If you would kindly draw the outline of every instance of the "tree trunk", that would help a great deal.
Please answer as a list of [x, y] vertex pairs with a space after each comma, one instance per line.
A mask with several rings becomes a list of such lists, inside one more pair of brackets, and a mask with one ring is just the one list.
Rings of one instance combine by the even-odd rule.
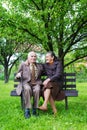
[[9, 79], [9, 74], [8, 69], [8, 65], [5, 64], [4, 71], [4, 82], [7, 83], [8, 83]]
[[58, 53], [59, 51], [58, 56], [62, 63], [63, 69], [62, 67], [62, 72], [64, 72], [64, 59], [63, 54], [63, 50], [60, 46]]

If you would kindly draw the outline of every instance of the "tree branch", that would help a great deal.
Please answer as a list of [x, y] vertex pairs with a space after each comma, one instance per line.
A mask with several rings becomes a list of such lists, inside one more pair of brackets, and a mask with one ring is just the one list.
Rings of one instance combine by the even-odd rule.
[[[69, 39], [70, 40], [71, 38], [71, 41], [64, 53], [63, 56], [64, 58], [65, 55], [71, 47], [71, 46], [76, 44], [76, 42], [74, 42], [75, 39], [79, 31], [87, 21], [84, 21], [80, 24], [79, 25], [77, 29], [74, 33], [69, 36], [71, 37], [68, 37], [67, 41]], [[80, 40], [81, 40], [81, 39], [80, 38]]]
[[75, 51], [79, 50], [83, 50], [83, 49], [87, 48], [87, 46], [83, 46], [85, 47], [75, 48], [67, 52], [73, 52], [75, 49]]
[[30, 1], [34, 4], [37, 10], [41, 10], [40, 9], [36, 3], [35, 0]]
[[87, 54], [84, 54], [86, 55], [76, 58], [68, 63], [64, 65], [64, 68], [68, 66], [76, 61], [85, 57], [87, 57]]

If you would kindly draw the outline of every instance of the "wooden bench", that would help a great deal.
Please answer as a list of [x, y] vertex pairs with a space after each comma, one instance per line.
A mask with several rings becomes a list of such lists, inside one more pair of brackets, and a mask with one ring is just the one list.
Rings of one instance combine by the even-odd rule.
[[68, 97], [77, 97], [78, 95], [78, 90], [76, 90], [76, 74], [74, 73], [64, 73], [63, 78], [63, 90], [65, 94], [65, 109], [68, 109]]
[[[63, 78], [63, 87], [62, 88], [65, 94], [65, 109], [68, 109], [68, 97], [77, 97], [78, 95], [78, 91], [76, 89], [76, 74], [74, 73], [64, 73]], [[15, 79], [14, 82], [15, 80], [16, 85], [15, 83], [14, 85], [15, 89], [11, 91], [10, 95], [13, 96], [20, 96], [21, 100], [21, 106], [23, 110], [24, 108], [24, 102], [23, 97], [23, 93], [22, 91], [21, 95], [17, 95], [16, 90], [16, 86], [17, 88], [18, 83], [16, 83], [16, 82], [20, 82], [19, 81]]]

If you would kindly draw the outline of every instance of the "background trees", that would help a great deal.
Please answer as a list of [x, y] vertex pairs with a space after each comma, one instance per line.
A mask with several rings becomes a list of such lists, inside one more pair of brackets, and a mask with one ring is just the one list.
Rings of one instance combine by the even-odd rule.
[[[23, 50], [22, 43], [17, 43], [17, 42], [10, 39], [9, 40], [7, 39], [0, 39], [0, 64], [3, 66], [4, 70], [4, 78], [5, 82], [8, 82], [10, 74], [12, 69], [15, 64], [24, 53], [26, 50], [26, 53], [28, 49], [29, 51], [29, 49], [31, 45], [32, 44], [30, 44], [26, 46], [25, 47]], [[20, 49], [20, 54], [19, 52]], [[24, 44], [23, 45], [24, 47]]]
[[[4, 37], [8, 39], [14, 40], [17, 44], [21, 42], [22, 42], [22, 47], [25, 42], [26, 46], [30, 44], [41, 45], [39, 46], [43, 47], [47, 52], [48, 50], [55, 51], [56, 55], [61, 59], [64, 67], [65, 67], [69, 65], [77, 60], [87, 56], [87, 42], [86, 44], [87, 38], [87, 1], [85, 0], [57, 0], [18, 0], [5, 0], [1, 0], [0, 4], [1, 8], [0, 19], [0, 38]], [[67, 60], [68, 56], [72, 57]], [[20, 48], [19, 51], [20, 53]]]

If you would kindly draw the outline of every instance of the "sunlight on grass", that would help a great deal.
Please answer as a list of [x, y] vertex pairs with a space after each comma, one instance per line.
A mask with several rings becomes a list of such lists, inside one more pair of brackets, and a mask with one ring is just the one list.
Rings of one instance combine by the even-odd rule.
[[[10, 82], [6, 84], [2, 81], [0, 81], [0, 130], [86, 130], [87, 128], [87, 83], [77, 83], [77, 88], [79, 92], [79, 96], [77, 97], [73, 97], [69, 98], [69, 109], [67, 110], [65, 110], [65, 106], [64, 101], [58, 102], [56, 102], [57, 110], [58, 108], [58, 113], [56, 117], [53, 116], [52, 111], [49, 103], [48, 106], [48, 111], [46, 112], [39, 111], [39, 117], [38, 117], [31, 116], [31, 118], [26, 120], [24, 117], [23, 112], [21, 108], [20, 101], [20, 97], [12, 97], [10, 96], [10, 92], [13, 88], [13, 83], [11, 80]], [[40, 104], [42, 104], [42, 99], [40, 99]]]

